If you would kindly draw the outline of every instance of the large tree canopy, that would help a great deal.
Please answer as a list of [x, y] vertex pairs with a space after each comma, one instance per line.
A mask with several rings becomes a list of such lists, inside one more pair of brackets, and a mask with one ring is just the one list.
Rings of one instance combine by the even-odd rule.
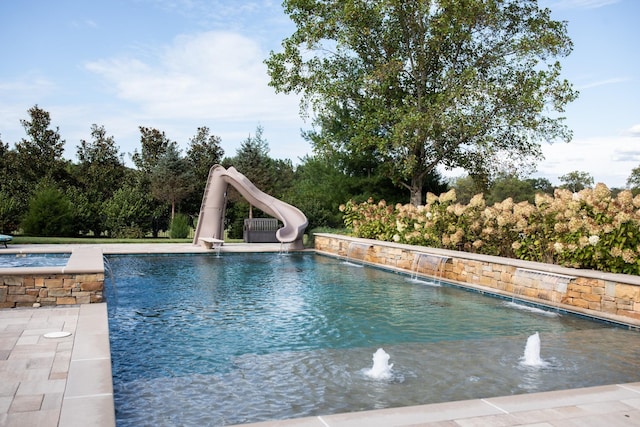
[[566, 23], [552, 20], [548, 9], [541, 9], [534, 0], [284, 0], [285, 11], [297, 26], [296, 31], [282, 42], [283, 52], [272, 52], [266, 62], [273, 87], [282, 92], [303, 93], [303, 106], [313, 108], [316, 128], [311, 139], [317, 152], [369, 153], [387, 168], [388, 177], [410, 190], [412, 204], [421, 204], [423, 178], [439, 165], [464, 168], [473, 176], [488, 176], [499, 164], [526, 165], [541, 157], [542, 141], [571, 140], [571, 133], [561, 116], [565, 105], [577, 96], [571, 85], [560, 77], [561, 67], [556, 58], [570, 54], [573, 45], [566, 32]]

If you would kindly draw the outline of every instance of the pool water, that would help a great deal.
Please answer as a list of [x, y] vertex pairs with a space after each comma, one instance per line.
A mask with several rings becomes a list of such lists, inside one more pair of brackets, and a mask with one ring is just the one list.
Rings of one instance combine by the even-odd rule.
[[70, 253], [57, 253], [53, 254], [0, 254], [0, 268], [10, 268], [33, 267], [50, 267], [65, 266], [70, 256]]
[[[122, 256], [109, 258], [115, 281], [108, 294], [110, 330], [117, 426], [158, 425], [222, 425], [533, 392], [624, 382], [640, 381], [640, 334], [603, 323], [552, 311], [532, 310], [514, 303], [449, 286], [437, 286], [409, 280], [406, 276], [374, 268], [350, 266], [341, 260], [312, 254], [227, 254], [195, 256]], [[394, 365], [390, 379], [378, 380], [365, 375], [377, 348], [384, 348]], [[536, 332], [540, 333], [543, 367], [531, 367], [520, 364], [528, 336]]]

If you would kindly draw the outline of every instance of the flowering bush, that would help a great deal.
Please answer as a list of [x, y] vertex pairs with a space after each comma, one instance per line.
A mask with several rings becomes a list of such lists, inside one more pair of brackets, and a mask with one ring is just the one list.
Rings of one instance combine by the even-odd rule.
[[466, 206], [456, 202], [455, 189], [437, 196], [428, 192], [425, 206], [402, 205], [388, 206], [384, 200], [375, 203], [372, 199], [358, 205], [351, 201], [340, 207], [344, 215], [345, 225], [358, 237], [501, 256], [558, 264], [566, 266], [629, 274], [640, 274], [640, 196], [633, 197], [630, 191], [622, 191], [615, 198], [604, 184], [598, 184], [592, 189], [586, 189], [576, 193], [560, 189], [555, 191], [554, 195], [537, 194], [533, 205], [527, 202], [514, 203], [511, 198], [487, 207], [482, 194], [475, 195]]

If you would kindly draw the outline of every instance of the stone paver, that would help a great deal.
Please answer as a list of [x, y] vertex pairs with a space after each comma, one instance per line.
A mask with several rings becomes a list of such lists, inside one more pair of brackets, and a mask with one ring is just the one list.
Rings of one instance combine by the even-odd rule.
[[[42, 427], [49, 426], [69, 426], [74, 425], [111, 427], [115, 425], [111, 376], [111, 365], [108, 342], [106, 304], [95, 304], [66, 307], [53, 307], [26, 309], [20, 308], [0, 310], [0, 346], [3, 352], [0, 358], [0, 426]], [[97, 343], [96, 335], [101, 342], [93, 348], [92, 359], [78, 359], [88, 354], [82, 343]], [[48, 338], [44, 334], [63, 331], [72, 333], [68, 337]], [[107, 396], [107, 404], [94, 405], [95, 395]], [[82, 411], [68, 409], [82, 404]], [[96, 370], [86, 372], [87, 363]]]
[[[79, 307], [66, 307], [62, 308], [0, 310], [0, 346], [4, 357], [0, 357], [0, 411], [0, 425], [7, 426], [17, 425], [26, 426], [57, 425], [66, 383], [66, 375], [70, 366], [57, 366], [58, 371], [63, 370], [65, 375], [60, 378], [57, 374], [51, 377], [52, 369], [58, 354], [69, 354], [73, 343], [76, 320], [79, 313]], [[54, 339], [44, 338], [45, 333], [64, 330], [72, 332], [70, 337]]]

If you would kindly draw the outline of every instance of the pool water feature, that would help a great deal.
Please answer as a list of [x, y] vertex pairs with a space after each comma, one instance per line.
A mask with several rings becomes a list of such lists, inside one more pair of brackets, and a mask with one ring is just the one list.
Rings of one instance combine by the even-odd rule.
[[540, 356], [541, 342], [540, 337], [538, 332], [528, 337], [524, 351], [524, 354], [521, 363], [527, 366], [544, 366], [544, 361]]
[[[355, 268], [335, 258], [309, 254], [230, 254], [203, 256], [110, 256], [118, 294], [117, 304], [109, 304], [116, 415], [119, 426], [152, 425], [225, 425], [344, 412], [618, 383], [640, 381], [640, 334], [599, 322], [564, 314], [554, 317], [532, 311], [513, 309], [501, 300], [447, 285], [436, 287], [410, 282], [403, 275], [369, 267]], [[520, 363], [527, 337], [538, 331], [546, 365], [529, 367]], [[382, 379], [365, 375], [378, 348], [384, 348], [394, 366], [389, 377]]]
[[54, 267], [65, 266], [67, 263], [71, 254], [69, 253], [49, 253], [45, 254], [33, 253], [27, 254], [0, 254], [0, 268], [12, 268], [35, 267]]
[[364, 371], [365, 375], [375, 379], [388, 379], [392, 378], [392, 373], [393, 363], [389, 363], [390, 355], [383, 350], [385, 349], [379, 348], [373, 355], [373, 363], [372, 367]]

